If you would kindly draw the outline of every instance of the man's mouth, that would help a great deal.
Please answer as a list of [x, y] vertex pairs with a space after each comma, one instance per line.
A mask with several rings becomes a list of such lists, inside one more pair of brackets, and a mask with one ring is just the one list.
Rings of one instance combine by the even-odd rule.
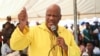
[[54, 25], [54, 23], [52, 22], [47, 23], [51, 26], [52, 25]]

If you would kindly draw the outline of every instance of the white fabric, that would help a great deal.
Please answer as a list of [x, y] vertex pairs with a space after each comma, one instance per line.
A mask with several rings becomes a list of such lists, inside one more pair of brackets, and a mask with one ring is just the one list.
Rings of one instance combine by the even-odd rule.
[[[25, 6], [27, 8], [30, 20], [31, 19], [33, 19], [35, 17], [36, 20], [36, 17], [41, 18], [43, 18], [44, 17], [46, 8], [51, 4], [55, 3], [61, 6], [62, 14], [62, 16], [68, 18], [69, 17], [73, 18], [73, 10], [74, 12], [73, 5], [73, 0], [0, 0], [0, 19], [5, 18], [6, 18], [6, 16], [10, 15], [14, 18], [18, 17], [17, 16], [17, 15], [21, 9], [21, 8]], [[98, 12], [100, 11], [100, 7], [99, 4], [100, 0], [77, 0], [77, 9], [80, 14], [80, 15], [84, 15], [85, 17], [89, 17], [88, 16], [92, 17], [95, 16], [95, 12], [96, 13], [100, 14]], [[89, 15], [93, 15], [91, 16]]]
[[19, 51], [14, 51], [16, 52], [10, 53], [6, 56], [20, 56]]
[[12, 16], [16, 16], [21, 8], [24, 6], [27, 0], [8, 0], [10, 1], [6, 0], [7, 1], [3, 0], [0, 0], [0, 9], [1, 7], [0, 12], [0, 18], [5, 18], [7, 16], [11, 15]]
[[93, 51], [94, 54], [100, 54], [100, 48], [96, 47], [95, 47]]
[[6, 43], [4, 43], [1, 48], [1, 52], [2, 56], [6, 56], [7, 54], [12, 52], [12, 51]]
[[82, 56], [89, 56], [87, 52], [83, 52]]
[[96, 29], [92, 32], [94, 33], [98, 33], [99, 31], [100, 30]]

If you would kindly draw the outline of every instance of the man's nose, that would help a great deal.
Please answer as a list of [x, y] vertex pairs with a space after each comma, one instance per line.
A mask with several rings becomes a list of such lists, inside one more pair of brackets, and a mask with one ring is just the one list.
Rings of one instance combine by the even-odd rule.
[[51, 15], [49, 19], [52, 20], [55, 18], [52, 16]]

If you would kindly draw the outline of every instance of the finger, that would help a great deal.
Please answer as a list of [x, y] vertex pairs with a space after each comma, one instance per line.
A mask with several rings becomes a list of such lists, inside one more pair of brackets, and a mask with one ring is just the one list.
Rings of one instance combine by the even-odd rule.
[[61, 45], [59, 41], [57, 41], [57, 45], [61, 47]]
[[24, 7], [18, 15], [19, 18], [18, 19], [22, 21], [29, 19], [27, 18], [28, 16], [27, 17], [26, 7], [25, 9]]
[[56, 39], [58, 40], [56, 41], [62, 41], [60, 42], [64, 41], [64, 39], [60, 37]]
[[60, 39], [57, 39], [57, 45], [62, 46], [62, 39], [58, 38]]

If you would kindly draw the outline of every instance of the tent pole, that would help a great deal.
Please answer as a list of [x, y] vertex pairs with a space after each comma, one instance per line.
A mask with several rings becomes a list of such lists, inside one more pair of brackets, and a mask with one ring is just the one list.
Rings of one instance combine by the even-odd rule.
[[73, 0], [73, 4], [74, 14], [74, 35], [76, 43], [78, 44], [78, 40], [77, 31], [77, 0]]

